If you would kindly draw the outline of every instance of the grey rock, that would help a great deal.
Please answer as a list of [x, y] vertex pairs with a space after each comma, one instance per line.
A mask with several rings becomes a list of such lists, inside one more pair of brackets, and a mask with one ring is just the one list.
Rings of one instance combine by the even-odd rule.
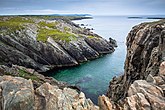
[[0, 76], [0, 96], [1, 94], [0, 99], [1, 107], [0, 105], [1, 110], [20, 110], [24, 109], [25, 110], [35, 110], [33, 109], [34, 105], [34, 94], [33, 85], [31, 80], [27, 80], [19, 77], [3, 76]]
[[165, 44], [163, 36], [164, 36], [165, 25], [165, 21], [163, 20], [161, 20], [159, 21], [148, 23], [143, 23], [139, 25], [133, 27], [133, 28], [129, 33], [127, 37], [127, 44], [126, 42], [127, 48], [127, 55], [126, 57], [124, 69], [125, 69], [124, 74], [124, 75], [111, 81], [110, 84], [109, 89], [107, 93], [108, 97], [112, 98], [112, 100], [117, 101], [126, 97], [129, 87], [135, 80], [146, 79], [150, 73], [153, 76], [157, 75], [159, 71], [159, 66], [161, 62], [163, 59], [162, 52], [164, 52], [164, 46]]
[[[40, 72], [45, 72], [52, 69], [56, 69], [60, 67], [73, 66], [75, 66], [82, 62], [84, 62], [91, 59], [95, 59], [99, 57], [100, 54], [105, 53], [110, 53], [114, 51], [114, 47], [107, 41], [101, 37], [97, 35], [86, 29], [83, 29], [77, 26], [73, 23], [72, 22], [65, 19], [50, 20], [46, 20], [39, 18], [31, 18], [21, 17], [19, 18], [30, 20], [28, 19], [33, 20], [34, 23], [24, 23], [23, 28], [19, 29], [13, 30], [9, 28], [4, 28], [2, 25], [0, 28], [0, 61], [2, 65], [9, 65], [13, 64], [23, 66], [28, 68], [32, 68]], [[38, 22], [42, 22], [49, 23], [56, 22], [56, 24], [52, 29], [56, 28], [55, 29], [64, 33], [71, 33], [75, 35], [75, 39], [73, 39], [71, 35], [70, 38], [71, 36], [70, 41], [66, 41], [62, 39], [54, 40], [56, 39], [51, 38], [51, 36], [44, 36], [49, 38], [45, 42], [39, 41], [37, 41], [38, 31], [41, 27], [39, 26]], [[1, 17], [1, 21], [2, 19], [4, 21], [15, 17]], [[92, 39], [84, 40], [90, 35], [95, 37], [97, 39]], [[49, 26], [45, 26], [45, 28], [50, 28]]]

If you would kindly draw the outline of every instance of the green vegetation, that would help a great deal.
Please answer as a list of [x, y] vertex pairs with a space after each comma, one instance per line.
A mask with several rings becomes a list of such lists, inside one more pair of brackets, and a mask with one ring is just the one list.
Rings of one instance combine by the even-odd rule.
[[50, 28], [55, 28], [58, 23], [56, 22], [48, 23], [44, 21], [42, 21], [37, 24], [41, 27], [45, 27], [46, 26]]
[[70, 31], [70, 28], [66, 27], [64, 27], [64, 31]]
[[55, 41], [62, 40], [68, 42], [72, 40], [76, 40], [76, 36], [72, 34], [66, 32], [66, 33], [60, 31], [56, 29], [50, 29], [43, 28], [39, 29], [39, 30], [37, 38], [38, 41], [46, 42], [48, 37], [52, 37]]
[[[37, 26], [35, 27], [38, 27], [37, 41], [39, 41], [46, 42], [48, 37], [52, 37], [55, 41], [63, 40], [62, 41], [70, 42], [72, 40], [77, 40], [77, 36], [79, 35], [72, 33], [70, 27], [63, 25], [60, 28], [60, 22], [57, 21], [53, 22], [45, 21], [48, 20], [56, 20], [61, 19], [65, 21], [64, 23], [70, 23], [70, 20], [77, 19], [85, 19], [84, 17], [78, 16], [45, 16], [29, 15], [26, 15], [22, 16], [0, 16], [0, 25], [1, 29], [0, 33], [3, 33], [10, 34], [14, 32], [14, 34], [17, 30], [19, 31], [25, 29], [26, 29], [27, 26], [31, 26], [26, 24], [32, 24]], [[95, 36], [89, 36], [89, 38], [93, 38]]]
[[92, 39], [93, 38], [98, 38], [96, 37], [91, 35], [87, 37], [90, 38]]
[[61, 32], [61, 31], [57, 29], [56, 24], [57, 26], [58, 22], [48, 22], [42, 21], [38, 23], [39, 27], [37, 38], [37, 42], [38, 41], [46, 42], [48, 37], [51, 37], [56, 41], [60, 40], [68, 42], [72, 40], [77, 40], [76, 36], [74, 34], [67, 32], [70, 31], [70, 28], [66, 27], [64, 27], [64, 31], [66, 32]]
[[40, 79], [36, 76], [30, 73], [29, 73], [22, 69], [19, 69], [19, 75], [17, 76], [22, 77], [26, 79], [31, 79], [33, 81], [34, 80], [39, 81]]
[[12, 31], [23, 29], [23, 24], [26, 23], [32, 23], [34, 22], [30, 19], [18, 17], [6, 17], [6, 20], [5, 21], [1, 20], [0, 23], [0, 27], [8, 29], [10, 29], [10, 33]]

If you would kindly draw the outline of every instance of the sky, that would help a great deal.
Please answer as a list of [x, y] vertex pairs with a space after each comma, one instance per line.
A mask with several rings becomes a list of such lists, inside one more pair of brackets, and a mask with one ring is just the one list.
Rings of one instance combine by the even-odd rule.
[[0, 15], [26, 14], [83, 14], [102, 15], [165, 15], [165, 0], [0, 0]]

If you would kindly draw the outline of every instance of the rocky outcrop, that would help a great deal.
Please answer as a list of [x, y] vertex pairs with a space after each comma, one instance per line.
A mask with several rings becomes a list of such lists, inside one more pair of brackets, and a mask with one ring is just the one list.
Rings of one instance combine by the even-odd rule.
[[127, 53], [124, 70], [125, 69], [124, 75], [123, 75], [117, 78], [115, 76], [110, 83], [108, 93], [107, 91], [107, 96], [109, 97], [111, 101], [110, 101], [113, 105], [112, 109], [119, 108], [120, 108], [128, 110], [132, 109], [133, 110], [143, 109], [152, 110], [164, 110], [165, 108], [165, 95], [164, 87], [165, 81], [164, 70], [162, 70], [164, 67], [159, 70], [159, 67], [162, 61], [164, 61], [165, 55], [165, 20], [160, 20], [160, 21], [148, 23], [143, 23], [134, 27], [128, 35], [127, 40]]
[[25, 110], [31, 110], [33, 109], [34, 101], [34, 93], [33, 86], [31, 80], [24, 80], [26, 79], [16, 77], [14, 78], [10, 76], [0, 76], [0, 106], [1, 110], [22, 110], [23, 107], [24, 109]]
[[159, 73], [155, 76], [151, 76], [153, 75], [149, 74], [146, 80], [137, 80], [132, 83], [134, 84], [131, 84], [127, 92], [127, 96], [122, 100], [121, 100], [116, 103], [115, 103], [107, 97], [105, 96], [104, 95], [99, 97], [99, 105], [102, 110], [114, 110], [118, 109], [130, 110], [164, 110], [165, 108], [165, 62], [162, 62], [160, 66]]
[[165, 48], [164, 47], [165, 41], [164, 43], [165, 27], [165, 21], [163, 20], [159, 21], [150, 23], [143, 23], [134, 27], [128, 35], [127, 40], [127, 54], [125, 64], [124, 70], [125, 69], [124, 75], [119, 77], [120, 78], [113, 78], [113, 79], [110, 83], [108, 95], [108, 97], [110, 97], [115, 101], [116, 101], [125, 97], [126, 95], [127, 97], [127, 91], [130, 85], [131, 84], [136, 80], [142, 79], [146, 79], [149, 74], [153, 75], [154, 76], [158, 74], [159, 66], [164, 57], [163, 54]]
[[117, 47], [117, 41], [111, 38], [109, 38], [109, 42], [115, 47]]
[[63, 19], [47, 20], [39, 18], [31, 17], [1, 17], [0, 28], [0, 64], [9, 65], [13, 64], [22, 66], [35, 69], [40, 72], [46, 72], [46, 71], [60, 67], [69, 66], [73, 66], [77, 65], [82, 62], [93, 59], [98, 58], [102, 54], [112, 53], [115, 50], [112, 44], [101, 37], [88, 30], [81, 28], [70, 21]]
[[[56, 80], [49, 77], [43, 77], [45, 76], [39, 74], [32, 69], [30, 69], [14, 65], [13, 64], [13, 68], [9, 68], [5, 66], [1, 66], [0, 69], [0, 74], [4, 76], [0, 76], [0, 110], [99, 110], [99, 107], [93, 104], [93, 103], [90, 99], [86, 99], [85, 94], [76, 90], [77, 89], [71, 89], [74, 87], [65, 83], [56, 81]], [[20, 76], [21, 77], [16, 77], [16, 76]], [[7, 74], [9, 75], [4, 75]]]

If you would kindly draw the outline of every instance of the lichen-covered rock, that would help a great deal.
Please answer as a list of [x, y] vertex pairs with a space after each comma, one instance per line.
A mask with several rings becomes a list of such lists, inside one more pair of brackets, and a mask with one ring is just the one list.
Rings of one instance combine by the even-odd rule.
[[98, 104], [102, 110], [117, 110], [115, 109], [124, 110], [164, 110], [165, 108], [165, 77], [164, 64], [165, 62], [162, 62], [160, 66], [160, 68], [159, 73], [155, 76], [151, 76], [153, 75], [149, 74], [147, 80], [137, 80], [133, 82], [134, 83], [130, 85], [128, 90], [127, 95], [125, 98], [121, 100], [116, 103], [112, 102], [114, 101], [105, 96], [100, 96], [98, 100], [99, 100], [99, 104]]
[[112, 104], [114, 110], [117, 108], [123, 110], [157, 110], [164, 110], [165, 108], [165, 70], [164, 72], [165, 66], [164, 60], [165, 56], [165, 20], [160, 20], [160, 21], [148, 23], [143, 23], [134, 27], [128, 35], [127, 40], [127, 55], [124, 68], [125, 70], [124, 75], [123, 75], [117, 78], [115, 76], [110, 83], [109, 88], [107, 95], [110, 99], [110, 103]]
[[31, 80], [27, 80], [23, 78], [18, 77], [6, 76], [0, 76], [0, 109], [3, 110], [99, 110], [99, 107], [93, 104], [93, 103], [90, 99], [86, 99], [86, 98], [83, 92], [79, 93], [75, 90], [70, 88], [65, 88], [61, 89], [57, 86], [48, 84], [50, 83], [45, 83], [43, 84], [35, 90], [33, 87], [32, 81]]
[[110, 97], [112, 100], [117, 101], [127, 96], [127, 92], [129, 88], [130, 85], [136, 80], [143, 79], [147, 79], [148, 75], [150, 74], [153, 76], [157, 75], [159, 70], [159, 66], [164, 57], [165, 45], [165, 20], [161, 20], [159, 21], [148, 23], [143, 23], [134, 27], [133, 28], [128, 35], [127, 40], [127, 54], [125, 64], [124, 70], [125, 69], [124, 75], [123, 75], [118, 78], [113, 78], [113, 79], [110, 83], [109, 89], [107, 93], [108, 97]]
[[46, 83], [37, 88], [35, 93], [36, 93], [35, 99], [36, 103], [35, 107], [37, 107], [34, 109], [41, 110], [98, 110], [99, 108], [93, 104], [91, 100], [90, 99], [86, 99], [84, 93], [81, 92], [80, 94], [75, 90], [69, 88], [65, 88], [62, 90], [57, 87], [58, 86], [53, 86], [48, 83]]
[[[10, 68], [4, 65], [0, 66], [0, 75], [4, 75], [0, 77], [0, 110], [99, 110], [99, 107], [93, 104], [91, 100], [86, 98], [84, 93], [79, 91], [76, 87], [70, 85], [63, 82], [56, 81], [56, 80], [50, 77], [46, 77], [38, 73], [32, 69], [30, 69], [23, 67], [14, 65]], [[6, 76], [6, 74], [10, 75], [11, 76]], [[15, 76], [21, 76], [19, 77], [13, 77]]]
[[[61, 67], [78, 65], [80, 63], [92, 59], [98, 58], [101, 54], [106, 53], [113, 53], [114, 49], [113, 45], [101, 37], [97, 35], [86, 29], [80, 28], [70, 21], [64, 19], [57, 18], [53, 20], [39, 18], [31, 17], [17, 17], [9, 16], [7, 17], [1, 17], [0, 20], [0, 64], [5, 65], [9, 65], [13, 64], [22, 66], [35, 69], [40, 72], [45, 72], [52, 69]], [[87, 37], [92, 36], [92, 39]]]
[[23, 78], [18, 77], [4, 76], [0, 76], [0, 109], [3, 110], [33, 110], [34, 104], [34, 94], [33, 85], [31, 80], [27, 80]]

